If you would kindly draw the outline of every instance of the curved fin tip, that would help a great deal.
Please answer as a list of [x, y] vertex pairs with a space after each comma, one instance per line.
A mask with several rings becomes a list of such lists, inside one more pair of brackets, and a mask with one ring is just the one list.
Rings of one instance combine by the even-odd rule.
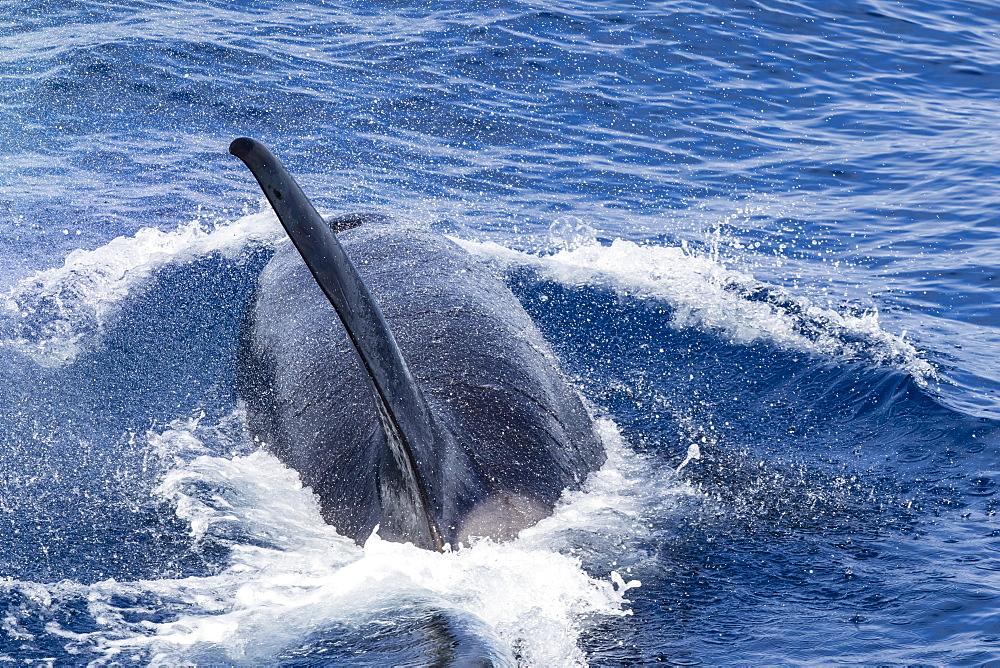
[[257, 143], [255, 140], [245, 137], [241, 137], [232, 141], [229, 147], [229, 153], [241, 159], [252, 151]]

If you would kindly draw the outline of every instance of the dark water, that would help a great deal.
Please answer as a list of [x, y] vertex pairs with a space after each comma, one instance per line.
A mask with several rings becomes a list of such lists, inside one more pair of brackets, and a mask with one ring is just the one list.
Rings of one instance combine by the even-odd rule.
[[[21, 2], [0, 4], [0, 406], [0, 659], [18, 664], [147, 664], [422, 665], [488, 658], [498, 665], [803, 663], [980, 664], [1000, 659], [1000, 468], [1000, 241], [997, 114], [1000, 109], [1000, 9], [988, 2], [510, 2], [317, 2]], [[600, 415], [613, 455], [610, 465], [550, 518], [511, 545], [482, 544], [446, 556], [375, 542], [356, 548], [323, 524], [292, 473], [246, 443], [232, 391], [235, 337], [253, 281], [280, 237], [248, 173], [225, 149], [240, 134], [267, 142], [326, 211], [381, 209], [456, 237], [502, 272]]]

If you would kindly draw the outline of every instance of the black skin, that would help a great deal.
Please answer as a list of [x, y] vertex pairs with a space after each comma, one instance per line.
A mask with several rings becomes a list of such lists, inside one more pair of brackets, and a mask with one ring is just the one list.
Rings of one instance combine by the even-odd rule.
[[[435, 441], [435, 450], [415, 457], [432, 521], [439, 527], [442, 541], [454, 546], [478, 535], [504, 540], [549, 514], [565, 488], [575, 488], [605, 461], [605, 452], [577, 390], [570, 384], [536, 326], [507, 287], [468, 253], [442, 236], [396, 224], [384, 216], [353, 214], [329, 223], [378, 304], [433, 417], [434, 428], [448, 435]], [[392, 457], [373, 397], [372, 386], [338, 316], [293, 246], [282, 246], [260, 276], [241, 340], [237, 393], [246, 405], [249, 433], [295, 471], [318, 496], [323, 517], [342, 534], [362, 543], [379, 524], [383, 539], [421, 544], [406, 533], [407, 522], [394, 521], [380, 483], [392, 468]]]

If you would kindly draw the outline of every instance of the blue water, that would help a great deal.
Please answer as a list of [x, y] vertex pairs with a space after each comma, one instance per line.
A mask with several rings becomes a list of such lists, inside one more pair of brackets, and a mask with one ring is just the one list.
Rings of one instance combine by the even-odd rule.
[[[0, 661], [65, 665], [153, 664], [420, 665], [485, 657], [497, 665], [802, 663], [979, 664], [1000, 659], [1000, 468], [1000, 216], [1000, 134], [1000, 7], [983, 1], [519, 2], [508, 0], [433, 2], [90, 2], [19, 0], [0, 14]], [[232, 390], [235, 340], [253, 281], [280, 238], [246, 169], [225, 151], [242, 134], [265, 141], [327, 212], [380, 209], [460, 239], [505, 277], [601, 417], [615, 457], [585, 491], [511, 546], [483, 544], [448, 555], [425, 555], [377, 542], [355, 547], [325, 527], [291, 473], [246, 443]]]

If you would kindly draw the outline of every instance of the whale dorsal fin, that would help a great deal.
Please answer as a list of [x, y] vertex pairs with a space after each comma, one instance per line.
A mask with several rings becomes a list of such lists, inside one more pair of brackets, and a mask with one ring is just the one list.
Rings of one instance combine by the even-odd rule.
[[441, 514], [440, 502], [428, 495], [428, 476], [439, 475], [435, 453], [443, 451], [437, 441], [445, 437], [435, 424], [425, 400], [414, 380], [380, 309], [329, 225], [317, 212], [296, 182], [269, 150], [254, 139], [238, 138], [231, 143], [229, 151], [244, 162], [255, 177], [290, 238], [340, 318], [365, 370], [390, 452], [378, 478], [383, 508], [382, 528], [423, 548], [442, 550], [444, 541], [434, 513]]

